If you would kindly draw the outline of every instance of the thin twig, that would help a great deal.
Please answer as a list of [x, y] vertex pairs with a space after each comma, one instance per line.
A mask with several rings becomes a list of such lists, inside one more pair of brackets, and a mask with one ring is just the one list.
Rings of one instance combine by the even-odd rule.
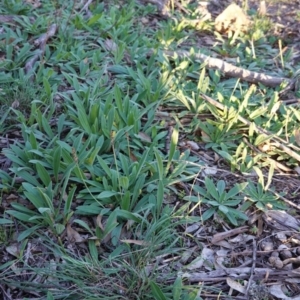
[[254, 237], [253, 240], [253, 250], [252, 261], [252, 265], [250, 273], [251, 274], [249, 279], [248, 282], [246, 290], [246, 295], [248, 298], [248, 295], [249, 289], [252, 283], [254, 274], [254, 271], [256, 263], [256, 258], [257, 248], [256, 243]]
[[277, 193], [278, 192], [273, 191], [270, 189], [271, 192], [282, 200], [289, 205], [300, 211], [300, 206], [289, 200]]
[[92, 2], [94, 0], [88, 0], [85, 5], [84, 5], [80, 11], [80, 13], [84, 11], [84, 10], [87, 11], [89, 10], [89, 6]]
[[85, 12], [88, 18], [92, 17], [92, 14], [89, 9], [89, 5], [91, 4], [93, 0], [88, 0], [87, 2], [83, 7], [80, 12], [86, 11]]

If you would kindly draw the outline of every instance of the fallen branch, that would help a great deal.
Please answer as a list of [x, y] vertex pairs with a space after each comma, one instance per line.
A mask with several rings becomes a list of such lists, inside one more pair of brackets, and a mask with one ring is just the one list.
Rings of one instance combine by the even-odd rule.
[[215, 244], [225, 239], [233, 236], [239, 234], [243, 233], [247, 231], [248, 231], [249, 227], [247, 226], [243, 226], [241, 227], [226, 231], [227, 232], [221, 232], [214, 235], [211, 241], [211, 243]]
[[55, 34], [57, 30], [57, 26], [58, 25], [55, 24], [51, 25], [46, 33], [42, 35], [34, 41], [34, 44], [39, 47], [40, 50], [38, 54], [36, 54], [26, 63], [25, 68], [25, 73], [28, 74], [31, 69], [32, 71], [33, 66], [37, 60], [41, 57], [45, 50], [46, 44], [49, 39], [50, 38], [55, 35]]
[[253, 248], [252, 261], [252, 265], [250, 273], [250, 277], [248, 281], [248, 283], [246, 289], [246, 294], [247, 298], [249, 296], [249, 292], [250, 286], [251, 286], [253, 282], [252, 282], [253, 280], [254, 272], [256, 264], [256, 257], [257, 247], [254, 237], [253, 240]]
[[230, 77], [239, 78], [242, 80], [252, 83], [261, 83], [265, 85], [265, 86], [274, 87], [278, 86], [284, 82], [290, 83], [290, 79], [282, 77], [276, 77], [268, 75], [261, 73], [250, 71], [233, 65], [222, 60], [217, 58], [213, 58], [206, 55], [200, 53], [196, 53], [192, 54], [190, 52], [181, 50], [175, 51], [163, 50], [164, 54], [170, 57], [176, 56], [180, 58], [190, 58], [192, 57], [206, 64], [207, 67], [211, 69], [216, 69], [221, 71], [226, 76]]
[[[228, 268], [220, 269], [213, 271], [209, 272], [189, 273], [184, 273], [178, 274], [183, 278], [187, 278], [189, 282], [216, 282], [225, 280], [229, 274], [233, 274], [238, 275], [238, 279], [248, 279], [251, 272], [252, 268], [248, 267], [241, 268], [240, 266], [236, 268]], [[268, 272], [270, 277], [273, 276], [285, 275], [288, 277], [296, 276], [290, 270], [284, 271], [279, 271], [269, 268], [255, 268], [254, 270], [255, 276], [254, 274], [253, 279], [257, 280], [258, 279], [263, 279]]]

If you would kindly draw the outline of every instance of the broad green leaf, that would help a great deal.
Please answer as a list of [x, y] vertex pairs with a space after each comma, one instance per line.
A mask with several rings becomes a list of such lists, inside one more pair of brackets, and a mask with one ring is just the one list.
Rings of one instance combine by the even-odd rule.
[[46, 212], [48, 215], [51, 215], [51, 211], [50, 208], [46, 207], [42, 207], [38, 208], [38, 210], [43, 216]]
[[69, 192], [69, 193], [65, 202], [64, 209], [64, 215], [66, 216], [71, 210], [71, 206], [74, 196], [75, 192], [77, 187], [75, 185]]
[[15, 209], [21, 212], [25, 213], [29, 215], [35, 215], [35, 214], [34, 210], [28, 208], [20, 204], [16, 203], [11, 203], [11, 206]]
[[202, 202], [201, 201], [200, 197], [194, 196], [186, 196], [182, 199], [187, 200], [193, 202], [200, 203], [198, 202]]
[[101, 166], [108, 177], [111, 178], [112, 175], [111, 172], [110, 168], [109, 168], [107, 163], [98, 155], [97, 158], [98, 161]]
[[53, 161], [52, 163], [54, 175], [56, 182], [60, 181], [59, 180], [58, 175], [59, 175], [61, 160], [61, 148], [59, 145], [55, 150], [53, 156]]
[[158, 170], [159, 179], [162, 180], [163, 180], [164, 176], [163, 163], [161, 156], [161, 155], [155, 147], [154, 150], [155, 154]]
[[14, 222], [11, 220], [0, 218], [0, 225], [8, 224], [12, 224]]
[[46, 77], [43, 77], [43, 83], [44, 89], [46, 93], [49, 98], [51, 97], [51, 87], [49, 83], [49, 82]]
[[30, 184], [25, 182], [21, 184], [25, 190], [24, 193], [28, 200], [37, 208], [43, 207], [45, 206], [45, 202], [43, 201], [41, 196], [37, 189]]
[[42, 128], [45, 133], [46, 133], [48, 137], [52, 139], [54, 136], [54, 134], [52, 130], [50, 124], [49, 126], [49, 122], [43, 115], [42, 118]]
[[260, 169], [256, 166], [253, 167], [253, 168], [258, 176], [259, 178], [258, 182], [261, 186], [264, 191], [264, 177], [262, 172], [261, 169]]
[[54, 298], [53, 294], [49, 291], [47, 291], [47, 296], [46, 300], [54, 300]]
[[157, 218], [160, 215], [162, 207], [164, 195], [164, 188], [163, 181], [161, 180], [159, 180], [157, 192], [157, 202], [156, 206], [157, 210]]
[[180, 300], [181, 298], [183, 286], [182, 282], [182, 278], [180, 277], [178, 277], [175, 281], [173, 285], [172, 296], [173, 294], [173, 300]]
[[[118, 157], [119, 157], [121, 163], [122, 169], [122, 170], [126, 176], [129, 176], [129, 162], [128, 157], [127, 157], [124, 155], [120, 153], [119, 153]], [[128, 183], [129, 185], [129, 182]]]
[[255, 140], [254, 144], [255, 146], [259, 146], [259, 145], [264, 143], [269, 140], [273, 138], [273, 135], [270, 135], [262, 134], [258, 136], [257, 137]]
[[31, 184], [35, 186], [40, 186], [40, 184], [35, 177], [31, 175], [31, 174], [24, 170], [18, 170], [17, 173], [17, 175], [21, 177], [26, 181]]
[[237, 206], [242, 200], [242, 198], [238, 199], [228, 200], [225, 202], [224, 201], [224, 205], [229, 206]]
[[25, 239], [33, 233], [37, 231], [41, 226], [42, 225], [36, 225], [32, 226], [19, 234], [17, 240], [19, 242]]
[[94, 150], [90, 152], [88, 156], [85, 160], [85, 163], [89, 165], [93, 165], [96, 157], [97, 157], [98, 154], [101, 148], [100, 147], [96, 147], [93, 149]]
[[96, 14], [94, 15], [90, 18], [89, 19], [87, 23], [88, 26], [91, 26], [97, 23], [99, 19], [104, 15], [101, 14]]
[[218, 152], [218, 154], [219, 154], [224, 158], [227, 160], [229, 161], [227, 162], [233, 163], [235, 160], [230, 154], [225, 151], [221, 150], [220, 150], [216, 152]]
[[100, 212], [101, 214], [102, 208], [98, 206], [100, 205], [97, 203], [89, 205], [85, 205], [77, 206], [76, 209], [76, 214], [83, 215], [98, 215]]
[[129, 211], [130, 209], [130, 202], [131, 198], [130, 195], [130, 191], [126, 191], [124, 195], [122, 196], [120, 197], [122, 197], [121, 200], [121, 208], [126, 211]]
[[104, 191], [100, 193], [96, 198], [98, 199], [109, 198], [119, 194], [119, 192], [111, 191]]
[[60, 115], [57, 122], [57, 126], [58, 138], [59, 138], [62, 132], [63, 128], [65, 125], [65, 116], [66, 118], [65, 114], [60, 114]]
[[117, 227], [119, 223], [117, 221], [116, 214], [117, 208], [115, 211], [111, 213], [107, 220], [103, 234], [103, 238], [104, 238], [110, 233]]
[[38, 144], [35, 136], [33, 132], [30, 132], [30, 136], [29, 137], [30, 143], [33, 149], [38, 149]]
[[123, 224], [118, 224], [118, 226], [117, 226], [112, 230], [110, 234], [111, 236], [111, 241], [112, 245], [116, 247], [120, 241], [120, 239], [122, 232]]
[[126, 220], [132, 220], [139, 223], [141, 222], [141, 219], [135, 214], [128, 211], [118, 209], [116, 212], [116, 214], [117, 216], [125, 219]]
[[229, 191], [226, 195], [225, 200], [231, 199], [232, 198], [245, 189], [248, 184], [247, 182], [243, 182], [245, 183], [237, 184], [231, 189]]
[[60, 235], [62, 234], [66, 227], [64, 227], [66, 226], [60, 223], [56, 223], [55, 225], [54, 223], [54, 227], [55, 229], [57, 234]]
[[138, 165], [135, 176], [136, 176], [137, 179], [140, 175], [140, 173], [142, 169], [144, 166], [145, 162], [149, 155], [149, 152], [152, 151], [153, 147], [152, 146], [146, 150], [143, 154], [138, 163]]
[[259, 210], [263, 211], [267, 210], [266, 209], [265, 205], [261, 202], [257, 202], [255, 205]]
[[155, 282], [152, 281], [150, 282], [151, 290], [155, 300], [168, 300], [168, 299], [164, 294], [160, 288]]
[[222, 212], [226, 215], [228, 212], [228, 208], [227, 207], [223, 205], [219, 205], [219, 207], [218, 207], [221, 212]]
[[219, 195], [223, 194], [223, 193], [225, 190], [225, 182], [224, 180], [220, 180], [219, 182], [218, 180], [217, 186], [217, 190], [219, 194]]
[[210, 208], [203, 213], [202, 216], [203, 221], [205, 221], [209, 219], [211, 217], [212, 217], [216, 210], [216, 208], [214, 207], [212, 208]]
[[[133, 185], [134, 183], [134, 188], [132, 196], [132, 201], [135, 203], [140, 195], [142, 191], [142, 189], [145, 183], [146, 178], [146, 174], [141, 174], [138, 178], [137, 180], [134, 180]], [[134, 178], [135, 179], [135, 175]]]
[[205, 180], [205, 186], [207, 190], [208, 193], [214, 197], [214, 199], [218, 201], [219, 199], [219, 195], [213, 182], [210, 178], [206, 177]]
[[89, 253], [91, 257], [95, 263], [98, 263], [99, 259], [98, 257], [99, 255], [98, 250], [96, 244], [94, 240], [89, 240], [88, 243]]
[[84, 108], [82, 104], [79, 99], [77, 100], [76, 98], [75, 103], [77, 109], [78, 119], [80, 123], [79, 125], [81, 125], [84, 130], [89, 134], [92, 134], [92, 131], [90, 125], [88, 121], [88, 117]]
[[112, 132], [113, 130], [113, 124], [115, 120], [115, 109], [116, 108], [112, 107], [109, 112], [107, 116], [107, 126], [106, 130], [109, 132]]
[[228, 208], [230, 213], [237, 217], [238, 218], [242, 220], [248, 220], [248, 216], [238, 209], [236, 209]]
[[226, 214], [226, 218], [234, 225], [237, 226], [238, 224], [236, 219], [234, 215], [229, 212]]
[[[30, 218], [33, 216], [31, 215], [30, 215], [23, 213], [12, 210], [7, 210], [6, 213], [7, 213], [18, 219], [22, 221], [29, 222]], [[35, 223], [37, 223], [36, 221]]]
[[268, 174], [268, 180], [264, 189], [265, 190], [267, 191], [268, 190], [270, 185], [272, 181], [272, 179], [274, 174], [275, 164], [273, 161], [270, 161], [270, 166]]
[[37, 163], [36, 166], [37, 171], [38, 175], [42, 181], [44, 185], [44, 186], [48, 186], [51, 182], [51, 177], [50, 179], [49, 172], [39, 163]]
[[[53, 199], [48, 196], [41, 188], [37, 188], [45, 201], [44, 201], [49, 209], [50, 209], [51, 213], [55, 214], [54, 213], [54, 210]], [[52, 188], [52, 184], [50, 183], [49, 187], [50, 189]]]
[[75, 219], [73, 222], [78, 224], [84, 228], [93, 236], [94, 234], [93, 232], [85, 221], [79, 219]]

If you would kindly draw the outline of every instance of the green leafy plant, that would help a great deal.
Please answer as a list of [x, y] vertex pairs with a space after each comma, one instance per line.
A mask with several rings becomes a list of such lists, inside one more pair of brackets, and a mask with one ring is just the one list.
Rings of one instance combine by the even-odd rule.
[[244, 221], [248, 219], [246, 215], [241, 211], [237, 208], [233, 208], [240, 204], [244, 198], [240, 194], [247, 185], [247, 183], [237, 184], [227, 192], [225, 191], [226, 185], [223, 180], [218, 181], [216, 187], [214, 183], [210, 178], [206, 177], [205, 180], [205, 188], [198, 186], [194, 186], [194, 191], [200, 196], [187, 196], [183, 199], [201, 204], [205, 204], [210, 207], [202, 214], [203, 221], [205, 221], [212, 217], [215, 212], [219, 214], [230, 221], [234, 225], [238, 225], [238, 221]]
[[[172, 18], [152, 18], [158, 11], [154, 5], [141, 5], [129, 0], [122, 6], [119, 1], [92, 1], [58, 0], [44, 1], [39, 7], [39, 1], [4, 0], [0, 12], [9, 21], [2, 24], [0, 35], [0, 173], [1, 229], [0, 281], [9, 294], [26, 298], [33, 289], [42, 299], [201, 299], [201, 293], [209, 288], [206, 284], [189, 284], [179, 274], [185, 263], [180, 257], [199, 241], [182, 230], [186, 225], [208, 220], [217, 215], [235, 227], [245, 221], [247, 209], [283, 209], [277, 185], [270, 186], [276, 171], [269, 161], [294, 166], [298, 165], [297, 159], [273, 144], [274, 138], [298, 154], [299, 107], [284, 100], [280, 91], [287, 83], [272, 87], [231, 77], [225, 64], [223, 69], [212, 69], [210, 61], [199, 60], [194, 54], [201, 53], [248, 70], [291, 79], [297, 68], [297, 60], [292, 61], [293, 47], [272, 33], [271, 24], [266, 18], [257, 17], [248, 33], [236, 32], [226, 36], [215, 33], [211, 22], [198, 20], [203, 11], [195, 1], [181, 1], [181, 12], [175, 2], [171, 0]], [[224, 177], [216, 183], [210, 178], [201, 179], [203, 168], [214, 167], [218, 164], [217, 176], [223, 172], [237, 172], [236, 176]], [[46, 35], [54, 23], [57, 27], [55, 35]], [[234, 184], [243, 177], [254, 182]], [[73, 230], [79, 239], [67, 239]], [[39, 44], [41, 36], [47, 36], [45, 44]], [[188, 55], [178, 55], [182, 49], [189, 50]], [[199, 27], [203, 43], [199, 49]], [[208, 102], [203, 94], [217, 100]], [[20, 201], [10, 202], [16, 195]], [[294, 93], [299, 94], [297, 82]], [[33, 245], [39, 251], [30, 251]], [[36, 62], [27, 69], [30, 61]]]
[[246, 202], [243, 205], [242, 209], [245, 210], [249, 207], [254, 204], [256, 208], [262, 211], [269, 209], [286, 209], [284, 202], [280, 201], [280, 197], [282, 193], [277, 194], [277, 195], [271, 192], [273, 190], [268, 186], [270, 186], [274, 170], [274, 163], [269, 170], [269, 174], [267, 183], [264, 182], [264, 177], [262, 172], [259, 168], [255, 166], [254, 168], [259, 178], [257, 185], [256, 186], [253, 182], [249, 182], [247, 187], [245, 188], [244, 192], [246, 196], [245, 198]]
[[163, 290], [156, 282], [152, 281], [150, 283], [151, 290], [154, 298], [156, 300], [179, 300], [183, 299], [192, 300], [199, 300], [203, 299], [199, 296], [201, 293], [201, 287], [198, 292], [195, 288], [187, 287], [183, 286], [182, 278], [178, 277], [175, 281], [172, 286], [167, 288], [166, 290], [172, 290], [169, 292], [164, 292]]

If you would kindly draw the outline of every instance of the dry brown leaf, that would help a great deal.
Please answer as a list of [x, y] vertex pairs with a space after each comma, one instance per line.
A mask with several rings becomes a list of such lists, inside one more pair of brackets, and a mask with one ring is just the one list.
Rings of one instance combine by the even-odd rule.
[[201, 133], [202, 141], [207, 142], [211, 142], [211, 140], [208, 134], [207, 134], [203, 131], [201, 131]]
[[14, 194], [10, 194], [10, 195], [6, 197], [6, 200], [15, 200], [19, 198], [18, 196]]
[[246, 288], [243, 286], [238, 282], [234, 280], [229, 277], [228, 278], [227, 276], [226, 281], [229, 287], [243, 294], [247, 293], [246, 292]]
[[193, 150], [198, 151], [200, 148], [196, 142], [192, 141], [187, 141], [186, 143], [189, 147], [189, 148]]
[[211, 167], [207, 168], [204, 168], [202, 172], [201, 171], [201, 176], [204, 177], [212, 175], [216, 175], [218, 170], [217, 167]]
[[258, 15], [263, 16], [265, 16], [267, 13], [266, 1], [260, 1], [260, 4], [258, 10]]
[[193, 260], [187, 267], [188, 270], [200, 269], [203, 265], [204, 260], [203, 259], [201, 255], [200, 256]]
[[296, 130], [295, 131], [295, 139], [296, 143], [300, 146], [300, 130], [298, 129]]
[[130, 229], [135, 223], [133, 220], [128, 220], [126, 223], [125, 227], [128, 232]]
[[11, 105], [12, 108], [18, 108], [20, 104], [18, 100], [17, 100], [13, 101], [13, 103]]
[[195, 223], [191, 225], [186, 228], [185, 233], [192, 233], [199, 229], [201, 225], [201, 223]]
[[279, 299], [289, 300], [299, 300], [300, 298], [299, 296], [295, 298], [293, 296], [292, 298], [287, 296], [286, 295], [282, 290], [282, 286], [281, 284], [277, 284], [275, 285], [271, 285], [269, 288], [269, 293], [273, 295], [274, 296]]
[[211, 269], [214, 267], [214, 251], [208, 248], [204, 247], [202, 250], [201, 255], [192, 261], [187, 267], [188, 270], [192, 270], [200, 268], [204, 265], [206, 268], [210, 270]]
[[70, 224], [68, 224], [67, 227], [67, 233], [68, 241], [71, 243], [80, 243], [84, 241], [85, 239], [82, 237], [81, 236], [77, 231], [72, 228]]
[[151, 143], [152, 141], [150, 136], [142, 132], [140, 132], [139, 131], [138, 136], [142, 141], [146, 142]]
[[42, 6], [41, 2], [38, 0], [26, 0], [26, 2], [30, 4], [35, 8], [40, 8], [38, 7]]
[[266, 223], [279, 230], [288, 230], [293, 229], [297, 231], [298, 231], [300, 226], [300, 222], [295, 218], [284, 211], [274, 210], [267, 210], [263, 215], [264, 220]]
[[137, 157], [131, 152], [129, 154], [131, 160], [134, 162], [138, 161]]
[[295, 170], [299, 175], [300, 173], [300, 167], [298, 166], [294, 168], [294, 172]]
[[5, 248], [8, 253], [16, 257], [19, 257], [20, 253], [20, 248], [18, 244], [19, 243], [15, 243], [11, 244], [10, 246], [8, 246]]
[[203, 264], [206, 268], [207, 270], [211, 270], [215, 268], [214, 264], [215, 258], [214, 259], [215, 253], [214, 251], [206, 247], [202, 249], [201, 255], [204, 260]]
[[186, 263], [197, 249], [198, 247], [199, 246], [195, 246], [192, 248], [188, 249], [181, 254], [180, 262], [184, 264], [186, 264]]
[[99, 214], [96, 219], [96, 223], [99, 228], [103, 231], [105, 230], [105, 228], [102, 223], [102, 215]]
[[114, 41], [110, 39], [106, 39], [104, 42], [104, 45], [107, 51], [112, 51], [110, 52], [118, 50], [118, 46], [117, 45]]

